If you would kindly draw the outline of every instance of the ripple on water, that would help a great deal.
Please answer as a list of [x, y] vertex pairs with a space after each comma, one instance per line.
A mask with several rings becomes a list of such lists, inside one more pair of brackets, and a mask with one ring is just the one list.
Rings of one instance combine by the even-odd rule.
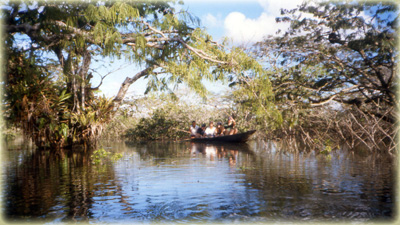
[[[66, 155], [67, 160], [51, 159], [55, 161], [44, 166], [35, 161], [34, 156], [18, 157], [18, 163], [10, 163], [5, 165], [4, 206], [9, 216], [24, 219], [45, 218], [52, 222], [86, 221], [90, 223], [161, 222], [192, 223], [197, 222], [224, 223], [247, 222], [316, 221], [361, 221], [393, 217], [393, 172], [390, 168], [390, 162], [381, 159], [374, 161], [373, 157], [359, 159], [353, 154], [343, 157], [333, 156], [328, 160], [320, 156], [285, 153], [276, 153], [250, 154], [240, 151], [223, 156], [216, 150], [214, 155], [193, 154], [187, 150], [188, 145], [165, 145], [159, 144], [157, 148], [145, 145], [140, 148], [125, 149], [126, 157], [119, 161], [105, 165], [77, 164]], [[81, 161], [90, 162], [86, 159]], [[368, 168], [374, 165], [373, 169]]]

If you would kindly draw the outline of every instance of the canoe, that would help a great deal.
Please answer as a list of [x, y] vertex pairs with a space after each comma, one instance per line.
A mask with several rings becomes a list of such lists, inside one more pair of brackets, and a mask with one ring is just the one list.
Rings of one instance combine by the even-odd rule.
[[234, 143], [246, 142], [249, 138], [250, 136], [256, 132], [256, 130], [253, 130], [249, 131], [242, 133], [231, 135], [222, 136], [214, 137], [206, 138], [208, 137], [202, 138], [195, 138], [189, 140], [192, 142], [200, 142], [204, 143], [211, 142], [236, 142]]

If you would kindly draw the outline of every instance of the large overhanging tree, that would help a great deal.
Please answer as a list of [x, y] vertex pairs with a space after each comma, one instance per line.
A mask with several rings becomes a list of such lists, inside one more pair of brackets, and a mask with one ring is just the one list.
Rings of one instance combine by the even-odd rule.
[[[396, 45], [398, 26], [397, 28], [398, 13], [396, 5], [390, 3], [328, 2], [320, 3], [305, 3], [295, 10], [282, 10], [283, 16], [277, 21], [290, 22], [290, 29], [280, 38], [264, 42], [268, 45], [272, 44], [278, 47], [283, 64], [287, 63], [291, 76], [287, 81], [291, 79], [296, 82], [298, 87], [307, 91], [306, 98], [312, 106], [323, 105], [333, 101], [357, 106], [364, 111], [393, 123], [395, 122], [393, 110], [396, 103], [395, 95], [397, 82], [396, 77], [397, 53]], [[292, 83], [280, 83], [289, 88]], [[392, 113], [387, 113], [388, 109]]]
[[[71, 144], [92, 142], [100, 135], [103, 124], [109, 120], [122, 102], [130, 85], [142, 77], [149, 78], [149, 89], [166, 88], [169, 83], [184, 83], [203, 96], [208, 92], [201, 82], [202, 79], [216, 80], [225, 79], [228, 74], [238, 74], [242, 71], [253, 70], [255, 74], [263, 72], [254, 60], [235, 47], [227, 51], [223, 45], [217, 43], [203, 30], [198, 28], [197, 19], [185, 12], [175, 12], [173, 2], [159, 1], [82, 1], [78, 2], [40, 1], [9, 2], [3, 9], [3, 17], [5, 36], [5, 51], [7, 55], [6, 82], [6, 116], [10, 122], [21, 127], [35, 142], [40, 147], [49, 146], [60, 147]], [[115, 98], [111, 100], [93, 96], [93, 90], [99, 88], [91, 86], [91, 63], [97, 57], [124, 57], [142, 68], [140, 72], [126, 78]]]
[[[398, 52], [397, 45], [399, 12], [396, 4], [384, 1], [380, 2], [360, 1], [327, 1], [319, 2], [307, 1], [292, 10], [281, 9], [282, 17], [276, 18], [277, 22], [288, 23], [291, 27], [286, 31], [280, 32], [277, 36], [267, 38], [253, 47], [254, 53], [265, 62], [265, 69], [270, 72], [269, 79], [272, 83], [275, 99], [283, 116], [282, 126], [289, 129], [299, 125], [309, 126], [318, 121], [313, 119], [300, 118], [308, 113], [316, 114], [323, 111], [324, 107], [331, 106], [340, 111], [349, 110], [344, 115], [355, 112], [353, 123], [362, 125], [354, 133], [362, 140], [368, 136], [375, 145], [369, 145], [379, 147], [379, 141], [373, 140], [373, 136], [394, 142], [397, 96], [396, 98]], [[325, 133], [328, 128], [320, 126], [320, 133]], [[244, 85], [244, 90], [240, 93], [244, 93], [252, 86]], [[252, 79], [253, 85], [260, 81]], [[361, 134], [362, 130], [369, 131]], [[371, 121], [369, 126], [367, 120]], [[382, 132], [382, 136], [377, 135]]]

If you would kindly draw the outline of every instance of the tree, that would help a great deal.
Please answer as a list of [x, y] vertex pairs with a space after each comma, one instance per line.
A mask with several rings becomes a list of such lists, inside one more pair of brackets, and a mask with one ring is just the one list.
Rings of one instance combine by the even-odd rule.
[[[293, 10], [282, 10], [283, 17], [276, 19], [280, 22], [290, 22], [290, 29], [281, 37], [271, 40], [267, 40], [259, 45], [264, 51], [272, 52], [279, 57], [280, 64], [284, 65], [286, 76], [279, 78], [277, 85], [288, 88], [295, 86], [303, 91], [295, 96], [304, 96], [303, 99], [312, 106], [319, 106], [334, 101], [348, 105], [356, 106], [364, 112], [382, 118], [391, 123], [395, 122], [394, 108], [396, 103], [396, 69], [398, 52], [396, 48], [398, 11], [395, 4], [386, 2], [376, 3], [360, 2], [335, 2], [305, 3]], [[300, 17], [299, 12], [311, 17]], [[274, 51], [266, 50], [273, 45]]]
[[[256, 61], [246, 55], [239, 49], [228, 50], [224, 45], [213, 41], [212, 37], [198, 27], [198, 19], [183, 11], [175, 12], [172, 1], [148, 2], [134, 1], [102, 1], [66, 2], [50, 1], [40, 2], [32, 1], [10, 2], [2, 8], [6, 35], [5, 42], [6, 54], [21, 59], [19, 66], [14, 63], [12, 57], [8, 57], [6, 87], [7, 115], [16, 115], [21, 112], [21, 101], [12, 97], [16, 94], [21, 94], [19, 89], [13, 89], [14, 85], [24, 86], [30, 74], [29, 70], [19, 68], [35, 68], [37, 74], [35, 84], [42, 84], [41, 76], [45, 74], [53, 93], [64, 93], [63, 108], [53, 108], [60, 115], [49, 118], [48, 112], [35, 113], [36, 117], [8, 117], [13, 124], [29, 124], [32, 129], [26, 131], [30, 137], [36, 136], [45, 142], [52, 138], [55, 146], [63, 146], [67, 144], [92, 142], [101, 135], [102, 125], [108, 121], [119, 107], [130, 85], [140, 78], [145, 77], [150, 80], [148, 90], [167, 89], [169, 83], [184, 83], [202, 96], [207, 95], [207, 89], [201, 84], [201, 79], [216, 80], [224, 80], [228, 74], [239, 74], [240, 71], [253, 69]], [[94, 96], [93, 91], [99, 87], [91, 87], [92, 70], [90, 66], [94, 58], [99, 56], [106, 57], [124, 57], [144, 69], [132, 77], [126, 78], [115, 98], [110, 100]], [[30, 115], [40, 107], [39, 101], [48, 101], [49, 105], [54, 106], [41, 88], [46, 87], [35, 85], [39, 88], [32, 98], [25, 94], [28, 107], [24, 108], [24, 113]], [[53, 124], [46, 135], [41, 134], [39, 126], [41, 120], [44, 125]], [[57, 138], [53, 135], [56, 130], [63, 132]], [[31, 86], [27, 85], [27, 94], [32, 92]], [[29, 44], [28, 48], [20, 47]]]
[[[251, 49], [256, 56], [264, 62], [265, 68], [269, 73], [275, 101], [283, 117], [283, 128], [287, 129], [302, 126], [310, 126], [321, 120], [323, 115], [319, 115], [317, 121], [315, 116], [322, 111], [346, 111], [355, 115], [356, 120], [354, 124], [360, 122], [364, 124], [356, 129], [367, 130], [366, 126], [383, 128], [378, 132], [382, 134], [378, 139], [389, 138], [393, 145], [395, 132], [394, 125], [396, 121], [395, 108], [398, 101], [395, 93], [398, 82], [396, 73], [398, 52], [397, 48], [398, 10], [395, 4], [388, 2], [357, 2], [352, 1], [338, 2], [316, 2], [308, 1], [291, 10], [281, 9], [282, 17], [276, 18], [277, 22], [286, 22], [291, 25], [287, 31], [280, 31], [277, 36], [268, 38], [257, 44]], [[374, 135], [372, 131], [368, 134], [360, 134], [359, 139]], [[325, 122], [336, 118], [324, 118]], [[327, 126], [319, 124], [320, 129]]]

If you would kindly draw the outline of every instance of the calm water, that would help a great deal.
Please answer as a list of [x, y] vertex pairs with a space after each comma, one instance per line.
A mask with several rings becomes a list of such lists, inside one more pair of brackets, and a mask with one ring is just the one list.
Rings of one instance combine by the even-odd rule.
[[101, 144], [107, 151], [124, 154], [118, 161], [105, 161], [95, 165], [90, 158], [91, 152], [68, 152], [56, 154], [35, 151], [25, 145], [9, 144], [2, 154], [2, 208], [4, 221], [27, 221], [55, 223], [62, 222], [80, 221], [92, 223], [125, 223], [176, 222], [183, 223], [204, 222], [208, 223], [304, 221], [331, 221], [354, 222], [391, 220], [395, 219], [394, 173], [396, 159], [383, 155], [359, 154], [343, 151], [337, 151], [327, 155], [317, 155], [313, 153], [289, 153], [281, 151], [272, 143], [267, 146], [252, 142], [247, 145], [196, 145], [188, 143], [164, 144], [159, 143], [128, 145], [123, 143]]

